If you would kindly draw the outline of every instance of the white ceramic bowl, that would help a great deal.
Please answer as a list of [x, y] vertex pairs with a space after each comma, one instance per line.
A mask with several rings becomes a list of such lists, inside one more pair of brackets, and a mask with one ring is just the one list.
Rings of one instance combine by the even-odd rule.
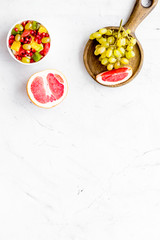
[[[31, 65], [38, 64], [38, 63], [43, 61], [48, 55], [50, 51], [50, 50], [49, 48], [49, 52], [46, 54], [47, 55], [43, 57], [40, 61], [31, 63], [24, 63], [21, 61], [17, 59], [16, 58], [13, 53], [9, 46], [8, 41], [9, 43], [9, 38], [11, 34], [12, 30], [15, 26], [15, 25], [20, 24], [25, 21], [28, 21], [28, 19], [26, 20], [22, 20], [15, 23], [10, 29], [7, 36], [7, 43], [6, 41], [8, 51], [12, 58], [19, 63], [20, 63], [24, 65], [31, 66]], [[29, 19], [31, 20], [29, 21], [35, 21], [43, 25], [47, 30], [49, 29], [45, 27], [46, 26], [41, 23], [41, 22], [34, 20]], [[50, 47], [51, 49], [51, 40], [50, 42]]]

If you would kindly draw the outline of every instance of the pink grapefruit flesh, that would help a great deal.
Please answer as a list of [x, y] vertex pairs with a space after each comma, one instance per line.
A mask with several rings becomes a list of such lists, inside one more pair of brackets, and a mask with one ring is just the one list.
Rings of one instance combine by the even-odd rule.
[[130, 67], [125, 67], [117, 69], [116, 69], [109, 71], [104, 72], [96, 76], [96, 80], [100, 83], [107, 86], [119, 84], [124, 82], [128, 80], [132, 75], [132, 68]]
[[67, 82], [65, 78], [61, 73], [56, 70], [46, 70], [35, 74], [28, 80], [27, 87], [27, 92], [29, 97], [33, 103], [40, 107], [46, 108], [50, 108], [53, 107], [58, 104], [64, 99], [66, 95], [68, 90], [68, 86]]

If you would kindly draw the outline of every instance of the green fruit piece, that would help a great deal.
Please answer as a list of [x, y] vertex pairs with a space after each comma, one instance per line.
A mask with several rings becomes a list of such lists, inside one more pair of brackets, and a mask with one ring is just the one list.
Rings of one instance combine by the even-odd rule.
[[35, 52], [32, 57], [35, 62], [38, 62], [42, 57], [42, 56], [39, 52]]
[[32, 28], [33, 30], [37, 30], [37, 23], [38, 22], [34, 21], [32, 23]]
[[15, 35], [14, 36], [20, 33], [20, 31], [17, 31], [17, 32], [13, 29], [12, 28], [11, 35]]

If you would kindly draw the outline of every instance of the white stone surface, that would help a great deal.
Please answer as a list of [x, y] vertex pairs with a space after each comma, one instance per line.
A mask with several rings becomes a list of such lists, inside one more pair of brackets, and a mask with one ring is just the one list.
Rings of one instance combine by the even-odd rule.
[[[131, 11], [135, 1], [131, 0], [58, 0], [32, 1], [7, 0], [1, 1], [0, 14], [1, 18], [0, 43], [0, 155], [0, 240], [95, 240], [99, 239], [122, 240], [160, 240], [160, 94], [160, 3], [156, 8], [144, 21], [137, 30], [137, 36], [144, 48], [145, 56], [143, 69], [136, 79], [123, 87], [112, 89], [104, 87], [95, 82], [87, 73], [84, 66], [82, 57], [85, 44], [90, 34], [100, 28], [109, 25], [118, 25], [121, 18], [126, 21]], [[18, 19], [37, 19], [45, 24], [51, 32], [53, 42], [51, 51], [46, 61], [33, 66], [23, 66], [13, 60], [6, 50], [6, 36], [8, 30]], [[28, 98], [25, 89], [27, 80], [33, 73], [48, 68], [54, 68], [63, 72], [67, 77], [69, 84], [69, 94], [63, 103], [50, 110], [41, 109], [32, 104]]]

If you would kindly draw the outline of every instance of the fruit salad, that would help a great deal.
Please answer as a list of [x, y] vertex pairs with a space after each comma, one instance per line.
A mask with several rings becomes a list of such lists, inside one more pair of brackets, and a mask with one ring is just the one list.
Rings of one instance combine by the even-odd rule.
[[94, 33], [90, 35], [90, 39], [92, 40], [96, 40], [97, 42], [94, 53], [97, 56], [99, 56], [99, 61], [100, 61], [102, 65], [106, 66], [107, 70], [110, 71], [113, 69], [118, 69], [124, 66], [124, 65], [128, 65], [130, 59], [135, 57], [134, 47], [136, 44], [136, 39], [129, 34], [131, 33], [130, 29], [125, 30], [122, 26], [122, 19], [120, 25], [118, 32], [117, 30], [116, 30], [104, 28], [99, 30], [99, 31]]
[[15, 25], [10, 34], [8, 42], [10, 48], [15, 58], [20, 61], [27, 64], [37, 62], [44, 58], [48, 52], [50, 48], [50, 36], [47, 30], [43, 25], [36, 21], [30, 20], [28, 20]]

